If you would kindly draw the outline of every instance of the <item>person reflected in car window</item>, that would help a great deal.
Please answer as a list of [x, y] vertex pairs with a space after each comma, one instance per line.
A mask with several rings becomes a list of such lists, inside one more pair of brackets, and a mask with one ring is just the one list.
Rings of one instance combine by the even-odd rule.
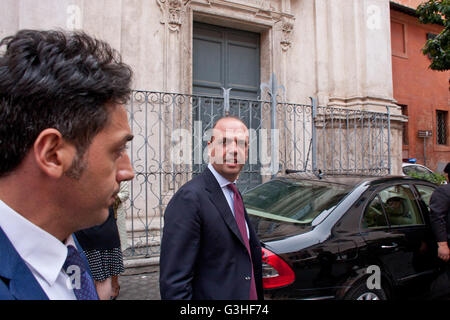
[[392, 197], [387, 200], [386, 205], [386, 209], [388, 216], [400, 216], [404, 215], [405, 210], [403, 203], [403, 199], [399, 197]]

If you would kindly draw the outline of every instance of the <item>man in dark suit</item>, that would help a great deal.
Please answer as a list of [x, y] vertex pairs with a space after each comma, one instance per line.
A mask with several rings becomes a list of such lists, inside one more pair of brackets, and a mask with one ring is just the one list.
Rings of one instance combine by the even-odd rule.
[[448, 244], [450, 239], [450, 161], [443, 170], [448, 176], [448, 184], [442, 185], [435, 189], [430, 200], [430, 218], [432, 229], [438, 245], [438, 257], [447, 263], [450, 258], [450, 252]]
[[103, 223], [108, 216], [108, 207], [113, 204], [121, 181], [133, 179], [134, 174], [124, 146], [132, 137], [124, 104], [130, 93], [131, 69], [120, 61], [120, 55], [107, 44], [80, 32], [22, 30], [0, 42], [0, 299], [98, 299], [89, 269], [76, 238], [72, 235], [75, 231]]
[[223, 117], [216, 122], [208, 149], [210, 161], [207, 169], [180, 188], [170, 201], [165, 211], [160, 260], [160, 290], [162, 299], [239, 299], [248, 300], [263, 299], [262, 278], [261, 245], [245, 211], [240, 193], [236, 189], [235, 182], [248, 156], [248, 130], [242, 121], [234, 117]]

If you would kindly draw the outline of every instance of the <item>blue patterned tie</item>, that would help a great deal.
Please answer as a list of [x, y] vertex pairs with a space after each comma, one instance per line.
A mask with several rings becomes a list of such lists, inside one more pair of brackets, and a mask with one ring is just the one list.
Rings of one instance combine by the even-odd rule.
[[72, 287], [77, 300], [99, 300], [96, 290], [95, 286], [91, 277], [87, 270], [86, 262], [83, 260], [78, 251], [74, 246], [70, 245], [68, 247], [68, 254], [65, 262], [63, 266], [64, 271], [68, 274], [71, 279]]

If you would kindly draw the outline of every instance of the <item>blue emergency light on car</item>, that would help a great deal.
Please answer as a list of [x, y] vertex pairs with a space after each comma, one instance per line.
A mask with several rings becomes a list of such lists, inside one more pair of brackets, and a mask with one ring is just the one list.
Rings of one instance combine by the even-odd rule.
[[415, 158], [409, 158], [408, 161], [410, 163], [416, 163], [417, 161], [417, 159]]

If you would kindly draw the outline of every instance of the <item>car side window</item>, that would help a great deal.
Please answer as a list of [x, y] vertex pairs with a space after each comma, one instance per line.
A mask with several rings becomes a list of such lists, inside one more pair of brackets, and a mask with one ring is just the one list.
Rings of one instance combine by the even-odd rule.
[[423, 185], [416, 185], [416, 187], [423, 201], [428, 209], [429, 211], [429, 205], [431, 196], [435, 189], [434, 187]]
[[378, 194], [369, 204], [366, 208], [362, 221], [362, 226], [365, 228], [380, 228], [387, 227], [388, 223], [382, 207], [381, 200]]
[[424, 224], [423, 219], [421, 215], [416, 201], [412, 191], [408, 185], [396, 185], [382, 190], [379, 194], [383, 207], [385, 210], [390, 226], [402, 226], [419, 225]]

